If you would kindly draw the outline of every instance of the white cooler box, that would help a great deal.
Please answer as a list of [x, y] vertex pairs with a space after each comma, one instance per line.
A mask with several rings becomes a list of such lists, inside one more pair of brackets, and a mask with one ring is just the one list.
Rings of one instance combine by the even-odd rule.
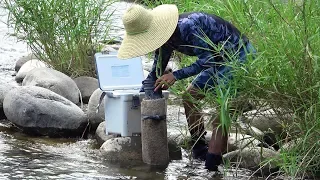
[[[106, 93], [105, 100], [105, 109], [106, 131], [107, 135], [113, 134], [119, 136], [141, 136], [141, 112], [140, 103], [144, 97], [144, 93], [139, 93], [144, 77], [143, 72], [142, 61], [140, 57], [124, 60], [118, 59], [116, 53], [109, 54], [95, 53], [95, 59], [100, 89]], [[163, 94], [166, 99], [170, 96], [168, 91], [163, 91]]]

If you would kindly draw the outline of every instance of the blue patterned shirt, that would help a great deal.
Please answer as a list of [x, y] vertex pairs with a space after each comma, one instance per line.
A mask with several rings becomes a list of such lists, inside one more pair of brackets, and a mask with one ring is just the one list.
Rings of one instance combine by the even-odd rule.
[[[209, 68], [224, 60], [223, 51], [214, 49], [214, 46], [218, 45], [223, 46], [223, 49], [228, 52], [236, 52], [244, 44], [248, 43], [248, 40], [246, 36], [241, 34], [239, 30], [230, 23], [217, 16], [198, 12], [186, 13], [180, 15], [179, 18], [176, 30], [167, 42], [158, 49], [155, 52], [153, 68], [148, 77], [155, 77], [156, 66], [159, 56], [162, 58], [162, 73], [165, 68], [174, 50], [190, 56], [197, 56], [198, 58], [193, 64], [173, 72], [174, 77], [179, 80], [193, 76], [208, 68]], [[215, 45], [208, 44], [202, 40], [207, 38]]]

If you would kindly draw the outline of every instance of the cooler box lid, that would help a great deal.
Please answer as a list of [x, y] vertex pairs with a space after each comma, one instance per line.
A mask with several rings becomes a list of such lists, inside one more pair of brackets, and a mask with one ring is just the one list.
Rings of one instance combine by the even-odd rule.
[[96, 69], [98, 77], [99, 86], [102, 91], [125, 90], [141, 89], [142, 82], [144, 79], [142, 61], [143, 60], [139, 57], [123, 60], [117, 59], [117, 53], [108, 54], [96, 53], [95, 55]]

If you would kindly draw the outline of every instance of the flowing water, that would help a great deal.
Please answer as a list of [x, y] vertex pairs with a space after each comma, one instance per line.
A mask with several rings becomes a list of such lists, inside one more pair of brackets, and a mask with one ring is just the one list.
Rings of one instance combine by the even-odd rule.
[[[0, 179], [247, 179], [249, 174], [245, 171], [237, 171], [232, 169], [220, 174], [212, 173], [208, 173], [203, 167], [203, 162], [191, 162], [188, 158], [187, 154], [184, 150], [182, 160], [172, 161], [166, 169], [151, 169], [145, 165], [133, 164], [124, 164], [112, 163], [105, 161], [99, 152], [99, 148], [94, 139], [80, 140], [82, 139], [54, 139], [29, 137], [23, 134], [12, 131], [8, 128], [8, 123], [2, 120], [0, 123]], [[26, 55], [30, 52], [24, 42], [18, 42], [16, 38], [8, 36], [8, 33], [13, 32], [2, 22], [6, 22], [7, 14], [3, 9], [0, 9], [1, 18], [0, 27], [0, 83], [9, 83], [15, 84], [14, 77], [14, 67], [15, 63], [21, 56]], [[123, 2], [115, 5], [119, 8], [114, 16], [118, 19], [126, 8], [131, 4]], [[119, 36], [123, 35], [123, 31], [114, 31], [114, 35]]]

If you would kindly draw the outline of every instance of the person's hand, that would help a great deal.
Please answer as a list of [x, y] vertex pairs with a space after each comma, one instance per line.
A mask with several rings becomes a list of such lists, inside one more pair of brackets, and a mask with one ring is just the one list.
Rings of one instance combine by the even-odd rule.
[[167, 89], [172, 85], [174, 84], [176, 80], [172, 73], [167, 73], [169, 74], [165, 74], [156, 80], [155, 84], [155, 88], [154, 91], [156, 91], [160, 88]]

